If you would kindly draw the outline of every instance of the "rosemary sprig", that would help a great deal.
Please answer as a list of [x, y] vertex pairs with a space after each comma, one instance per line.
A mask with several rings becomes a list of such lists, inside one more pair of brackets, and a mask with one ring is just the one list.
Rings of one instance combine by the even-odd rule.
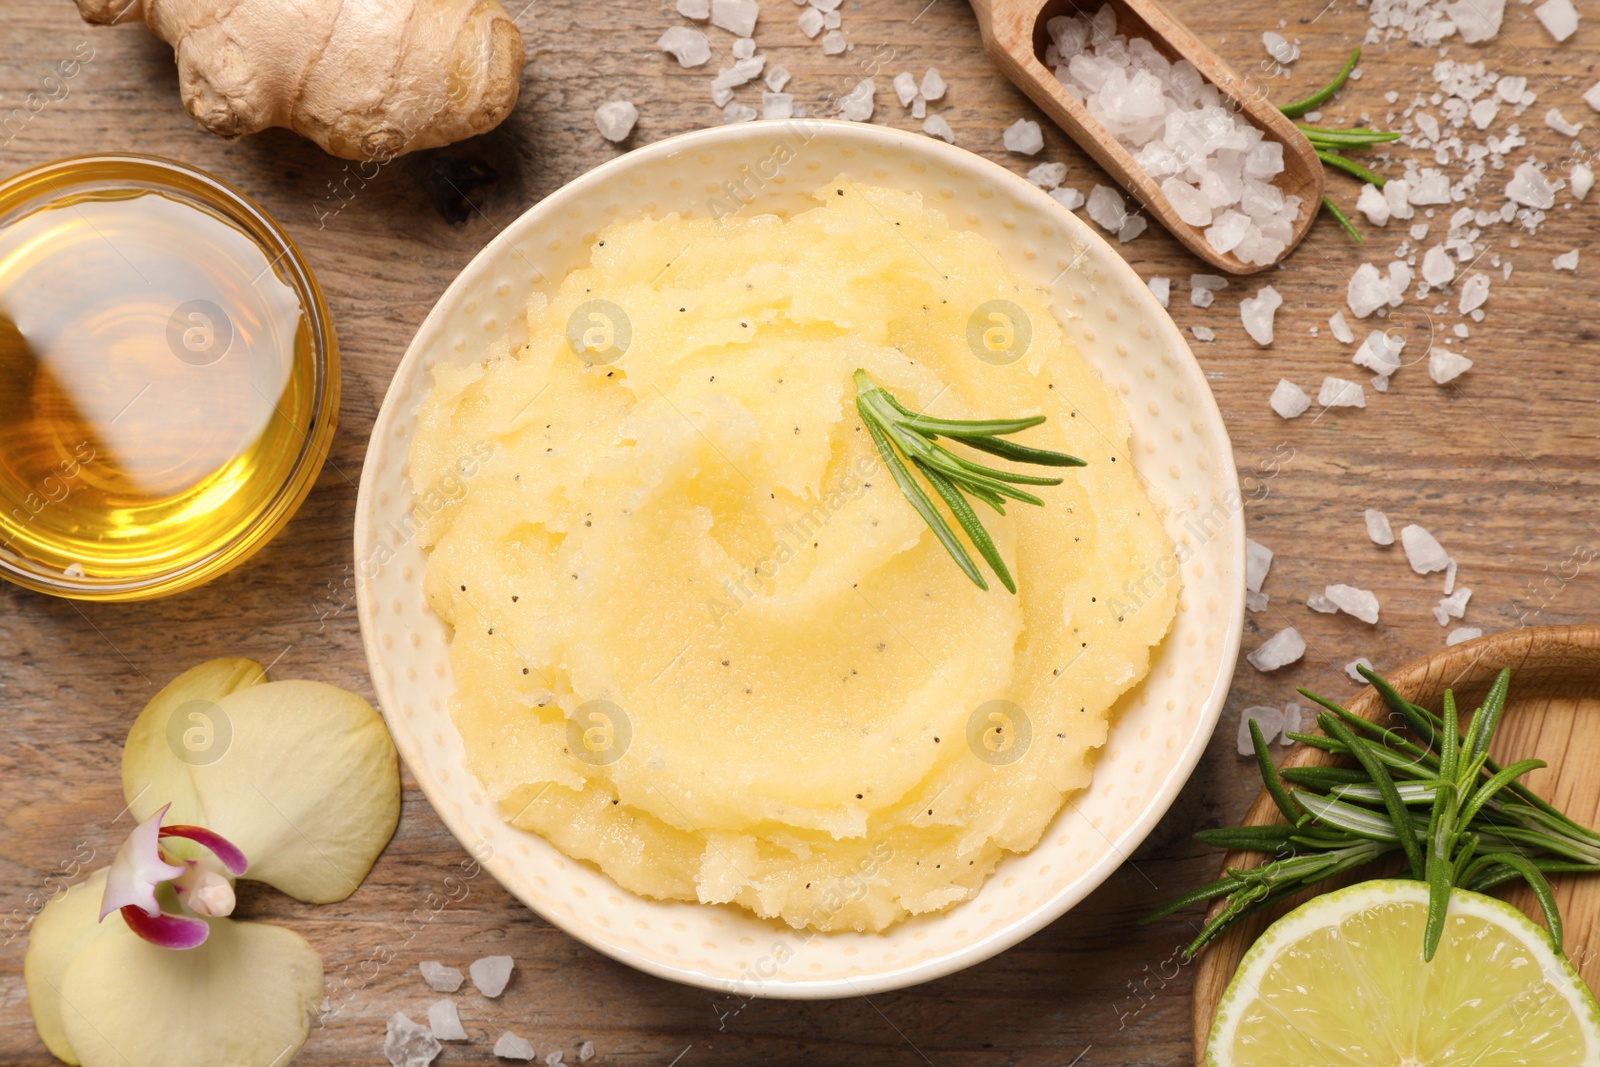
[[[1375, 172], [1347, 158], [1344, 153], [1398, 140], [1401, 133], [1363, 128], [1339, 129], [1296, 123], [1297, 127], [1311, 143], [1319, 160], [1326, 166], [1382, 188], [1386, 180]], [[1286, 117], [1297, 119], [1327, 102], [1345, 86], [1361, 55], [1361, 48], [1357, 46], [1333, 81], [1306, 97], [1278, 108]], [[1329, 197], [1323, 196], [1322, 206], [1357, 243], [1364, 244], [1364, 240], [1345, 213], [1341, 211]]]
[[1505, 708], [1510, 671], [1502, 671], [1462, 734], [1453, 692], [1446, 691], [1441, 716], [1408, 701], [1378, 675], [1364, 667], [1359, 670], [1413, 735], [1415, 741], [1303, 689], [1301, 693], [1325, 709], [1316, 719], [1322, 735], [1290, 733], [1291, 739], [1352, 759], [1357, 766], [1275, 769], [1264, 738], [1253, 721], [1248, 725], [1266, 791], [1287, 821], [1287, 825], [1224, 828], [1195, 834], [1203, 844], [1279, 857], [1252, 869], [1228, 869], [1222, 878], [1179, 897], [1143, 920], [1149, 922], [1197, 903], [1225, 898], [1225, 907], [1207, 923], [1185, 952], [1192, 957], [1239, 918], [1381, 857], [1404, 854], [1411, 877], [1428, 882], [1430, 893], [1423, 951], [1431, 961], [1442, 935], [1451, 891], [1457, 887], [1482, 892], [1518, 877], [1529, 884], [1539, 904], [1555, 950], [1562, 951], [1562, 922], [1546, 876], [1551, 873], [1600, 872], [1600, 834], [1573, 822], [1517, 780], [1545, 763], [1531, 758], [1500, 767], [1487, 754]]
[[923, 475], [1008, 591], [1017, 592], [1013, 577], [966, 497], [971, 495], [1004, 516], [1006, 498], [1042, 507], [1044, 500], [1015, 486], [1022, 485], [1048, 486], [1061, 484], [1062, 478], [1021, 474], [977, 464], [937, 443], [943, 436], [979, 451], [1018, 462], [1057, 467], [1082, 467], [1086, 462], [1072, 455], [1024, 446], [1003, 438], [1045, 422], [1045, 416], [994, 420], [959, 420], [937, 419], [910, 411], [859, 368], [854, 375], [858, 413], [898, 487], [962, 570], [981, 589], [988, 590], [988, 584], [953, 531], [909, 470], [907, 461]]

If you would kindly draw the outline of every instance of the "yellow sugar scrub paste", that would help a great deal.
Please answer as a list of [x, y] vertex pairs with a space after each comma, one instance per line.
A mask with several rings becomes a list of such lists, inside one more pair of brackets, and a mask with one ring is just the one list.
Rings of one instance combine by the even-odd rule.
[[[430, 606], [452, 627], [453, 713], [470, 764], [510, 822], [597, 866], [623, 888], [648, 897], [729, 904], [817, 931], [870, 931], [971, 898], [1005, 855], [1033, 848], [1069, 794], [1086, 786], [1114, 704], [1144, 677], [1177, 609], [1176, 552], [1131, 462], [1126, 410], [1066, 339], [1041, 290], [1016, 278], [985, 239], [953, 228], [916, 194], [837, 181], [816, 191], [817, 206], [790, 217], [639, 218], [610, 225], [553, 297], [530, 298], [527, 344], [496, 343], [474, 366], [437, 365], [410, 454]], [[980, 589], [964, 575], [892, 480], [856, 410], [853, 372], [860, 367], [910, 408], [953, 419], [1048, 417], [1010, 440], [1078, 455], [1088, 463], [1002, 517], [976, 504], [1019, 589]]]

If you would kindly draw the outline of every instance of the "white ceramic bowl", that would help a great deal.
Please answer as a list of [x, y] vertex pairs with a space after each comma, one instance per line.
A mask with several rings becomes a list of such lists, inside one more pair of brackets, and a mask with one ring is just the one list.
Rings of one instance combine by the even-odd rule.
[[[555, 925], [602, 952], [657, 976], [746, 995], [819, 999], [875, 992], [920, 983], [982, 961], [1041, 929], [1085, 897], [1131, 854], [1173, 801], [1207, 744], [1227, 693], [1238, 651], [1243, 610], [1244, 538], [1242, 508], [1229, 440], [1206, 380], [1179, 332], [1136, 274], [1105, 241], [1039, 189], [989, 161], [931, 138], [877, 126], [829, 122], [752, 122], [699, 131], [639, 148], [573, 181], [510, 223], [461, 273], [424, 321], [394, 376], [372, 434], [360, 487], [355, 525], [359, 617], [374, 687], [400, 752], [445, 824], [506, 888]], [[998, 248], [1019, 275], [1054, 289], [1053, 309], [1082, 354], [1118, 392], [1132, 417], [1134, 459], [1184, 556], [1179, 613], [1147, 680], [1122, 700], [1090, 787], [1070, 800], [1033, 851], [1006, 859], [975, 898], [942, 913], [910, 919], [879, 935], [808, 935], [729, 906], [657, 902], [624, 891], [594, 867], [565, 857], [543, 839], [505, 824], [464, 762], [462, 743], [447, 711], [453, 684], [447, 656], [448, 630], [426, 605], [422, 591], [423, 550], [408, 534], [407, 450], [433, 363], [477, 361], [490, 340], [524, 328], [521, 308], [534, 288], [549, 290], [581, 261], [602, 226], [641, 213], [702, 215], [734, 207], [748, 213], [787, 213], [809, 206], [808, 192], [841, 172], [861, 182], [920, 191], [956, 225], [975, 230]]]

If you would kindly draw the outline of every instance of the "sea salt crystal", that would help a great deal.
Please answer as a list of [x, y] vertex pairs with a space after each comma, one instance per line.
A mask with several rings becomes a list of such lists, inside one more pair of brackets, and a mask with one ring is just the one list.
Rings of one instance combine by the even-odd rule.
[[1475, 127], [1479, 130], [1487, 129], [1493, 122], [1498, 113], [1498, 105], [1494, 99], [1485, 97], [1475, 102], [1469, 110], [1469, 115]]
[[1358, 383], [1330, 376], [1323, 379], [1316, 402], [1325, 407], [1365, 407], [1364, 389]]
[[1442, 592], [1445, 596], [1449, 596], [1454, 592], [1458, 568], [1455, 560], [1452, 558], [1446, 568]]
[[1261, 288], [1254, 297], [1246, 298], [1239, 303], [1241, 320], [1248, 335], [1259, 345], [1264, 347], [1272, 344], [1274, 339], [1274, 323], [1275, 313], [1282, 303], [1281, 297], [1271, 285]]
[[1208, 327], [1200, 326], [1191, 327], [1191, 332], [1195, 339], [1207, 343], [1214, 342], [1216, 336], [1215, 331]]
[[1381, 227], [1386, 226], [1391, 216], [1391, 212], [1388, 202], [1377, 187], [1369, 183], [1363, 186], [1357, 200], [1356, 206], [1366, 217], [1370, 224]]
[[1403, 528], [1400, 536], [1409, 564], [1416, 573], [1421, 575], [1444, 570], [1451, 560], [1438, 541], [1424, 528], [1414, 523]]
[[843, 0], [808, 0], [810, 5], [826, 13], [832, 12], [838, 8]]
[[1262, 586], [1269, 573], [1273, 559], [1272, 551], [1254, 540], [1247, 538], [1246, 551], [1246, 590], [1261, 592]]
[[1353, 274], [1347, 286], [1347, 302], [1350, 309], [1357, 318], [1365, 318], [1380, 308], [1388, 305], [1393, 295], [1389, 282], [1371, 263], [1362, 263]]
[[1102, 185], [1095, 185], [1087, 199], [1087, 213], [1091, 219], [1104, 229], [1113, 233], [1120, 230], [1127, 218], [1126, 204], [1121, 195], [1113, 188]]
[[920, 120], [925, 118], [927, 114], [927, 102], [919, 95], [913, 101], [911, 107], [911, 114], [912, 118]]
[[1241, 714], [1237, 735], [1237, 749], [1240, 755], [1249, 756], [1254, 754], [1254, 748], [1250, 725], [1251, 721], [1255, 722], [1263, 737], [1264, 742], [1269, 745], [1277, 738], [1284, 726], [1284, 717], [1281, 709], [1270, 706], [1252, 706], [1244, 709]]
[[1309, 408], [1311, 401], [1309, 396], [1300, 386], [1285, 379], [1280, 379], [1271, 396], [1270, 403], [1273, 411], [1284, 419], [1292, 419], [1301, 415]]
[[824, 18], [822, 13], [814, 8], [806, 7], [798, 17], [799, 28], [806, 37], [815, 39], [823, 29]]
[[925, 100], [936, 101], [944, 97], [947, 85], [937, 68], [930, 67], [925, 73], [920, 84], [920, 93]]
[[1342, 311], [1336, 311], [1328, 320], [1330, 330], [1335, 338], [1342, 343], [1348, 344], [1354, 342], [1354, 335], [1347, 322]]
[[1534, 15], [1557, 42], [1562, 42], [1571, 37], [1578, 27], [1579, 15], [1570, 0], [1548, 0], [1535, 8]]
[[1365, 684], [1367, 680], [1360, 674], [1358, 668], [1363, 667], [1370, 671], [1374, 670], [1373, 664], [1365, 657], [1359, 657], [1344, 666], [1345, 673], [1354, 681]]
[[1459, 0], [1444, 5], [1444, 11], [1466, 43], [1476, 43], [1492, 39], [1498, 34], [1502, 24], [1505, 0]]
[[876, 88], [874, 78], [861, 79], [852, 90], [839, 98], [838, 103], [839, 117], [845, 120], [860, 122], [869, 120], [874, 113]]
[[1580, 201], [1585, 199], [1593, 187], [1595, 178], [1593, 170], [1587, 165], [1583, 163], [1578, 163], [1573, 166], [1570, 176], [1570, 186], [1573, 196]]
[[836, 29], [830, 29], [822, 36], [822, 50], [825, 55], [835, 55], [844, 52], [847, 47], [847, 42], [843, 33]]
[[1302, 637], [1294, 626], [1279, 631], [1247, 656], [1247, 660], [1259, 671], [1270, 672], [1297, 661], [1303, 656], [1306, 646]]
[[751, 121], [758, 117], [758, 113], [755, 108], [740, 102], [730, 102], [723, 107], [723, 124], [732, 124]]
[[1483, 306], [1488, 297], [1491, 283], [1487, 275], [1480, 273], [1474, 273], [1467, 278], [1461, 287], [1458, 309], [1461, 314], [1467, 314]]
[[1551, 108], [1546, 114], [1545, 119], [1546, 125], [1557, 132], [1568, 137], [1574, 137], [1578, 135], [1582, 128], [1581, 124], [1569, 122], [1558, 108]]
[[456, 992], [461, 986], [465, 977], [459, 969], [445, 966], [436, 961], [422, 961], [419, 965], [419, 969], [425, 981], [432, 990], [443, 992]]
[[898, 100], [903, 107], [909, 106], [918, 94], [917, 83], [914, 75], [909, 72], [901, 72], [894, 77], [892, 84]]
[[1453, 280], [1455, 273], [1455, 262], [1443, 245], [1434, 245], [1424, 256], [1421, 268], [1422, 277], [1429, 285], [1437, 287], [1446, 285]]
[[1191, 304], [1196, 307], [1203, 308], [1210, 307], [1215, 301], [1215, 291], [1196, 287], [1191, 289]]
[[1376, 624], [1379, 619], [1379, 603], [1375, 595], [1367, 590], [1341, 583], [1330, 585], [1325, 588], [1324, 595], [1342, 611], [1369, 624]]
[[1043, 148], [1044, 142], [1039, 123], [1030, 119], [1020, 118], [1004, 131], [1002, 139], [1004, 147], [1011, 152], [1027, 155], [1034, 155]]
[[533, 1045], [525, 1039], [509, 1031], [501, 1033], [494, 1046], [494, 1055], [500, 1058], [505, 1059], [524, 1061], [532, 1061], [536, 1055]]
[[1403, 337], [1392, 337], [1381, 330], [1372, 330], [1352, 358], [1353, 363], [1371, 370], [1381, 378], [1386, 378], [1401, 367], [1400, 353], [1405, 343]]
[[1579, 250], [1575, 249], [1553, 258], [1552, 263], [1554, 269], [1559, 270], [1576, 271], [1579, 263]]
[[1287, 40], [1281, 35], [1272, 31], [1266, 31], [1262, 37], [1263, 45], [1268, 55], [1278, 63], [1286, 65], [1292, 64], [1299, 56], [1299, 50], [1297, 46]]
[[710, 0], [677, 0], [675, 7], [679, 14], [687, 18], [704, 21], [710, 17]]
[[1443, 385], [1457, 378], [1471, 368], [1473, 361], [1469, 358], [1442, 348], [1434, 348], [1430, 353], [1428, 366], [1430, 378], [1437, 384]]
[[1125, 220], [1122, 226], [1117, 232], [1118, 243], [1126, 243], [1135, 239], [1145, 231], [1148, 225], [1148, 221], [1143, 215], [1130, 214]]
[[580, 1045], [578, 1055], [580, 1064], [593, 1059], [596, 1054], [595, 1047], [592, 1041], [586, 1040]]
[[636, 123], [639, 114], [635, 105], [629, 101], [614, 101], [603, 104], [597, 108], [594, 115], [596, 126], [603, 137], [612, 142], [619, 142], [627, 138]]
[[1153, 277], [1146, 282], [1150, 290], [1163, 308], [1169, 307], [1171, 280], [1165, 277]]
[[755, 54], [756, 46], [753, 38], [739, 38], [733, 42], [730, 51], [736, 59], [745, 59], [752, 58]]
[[1252, 224], [1250, 217], [1240, 212], [1231, 209], [1222, 213], [1204, 233], [1209, 244], [1219, 253], [1226, 253], [1235, 250], [1248, 235]]
[[383, 1053], [393, 1067], [428, 1067], [441, 1051], [441, 1045], [427, 1027], [413, 1022], [403, 1012], [395, 1012], [387, 1021]]
[[1315, 717], [1306, 709], [1292, 702], [1285, 705], [1283, 712], [1284, 724], [1280, 744], [1287, 747], [1295, 743], [1295, 739], [1289, 736], [1291, 732], [1303, 732], [1313, 725]]
[[1270, 599], [1266, 594], [1247, 590], [1245, 594], [1245, 604], [1248, 611], [1257, 612], [1265, 610], [1270, 603]]
[[1540, 210], [1548, 210], [1554, 205], [1554, 187], [1532, 161], [1519, 165], [1515, 170], [1511, 179], [1505, 187], [1505, 195], [1517, 203]]
[[751, 38], [759, 15], [759, 0], [711, 0], [710, 17], [712, 24], [733, 33], [737, 38]]
[[769, 120], [785, 120], [794, 117], [794, 99], [792, 94], [773, 92], [763, 92], [762, 97], [762, 105], [761, 118]]
[[547, 1054], [544, 1060], [545, 1067], [559, 1067], [562, 1063], [564, 1054], [562, 1050], [557, 1049]]
[[1049, 162], [1036, 165], [1027, 172], [1027, 179], [1034, 184], [1046, 190], [1053, 189], [1059, 186], [1065, 178], [1067, 171], [1067, 164], [1059, 162]]
[[1395, 540], [1391, 525], [1385, 513], [1375, 509], [1367, 508], [1364, 513], [1365, 522], [1369, 537], [1375, 544], [1386, 546], [1393, 544]]
[[1415, 215], [1410, 198], [1411, 192], [1409, 183], [1404, 179], [1394, 179], [1385, 183], [1382, 191], [1389, 206], [1392, 220], [1409, 220]]
[[1306, 606], [1311, 610], [1326, 614], [1335, 614], [1339, 610], [1337, 605], [1323, 593], [1314, 593], [1307, 597]]
[[1050, 196], [1069, 210], [1076, 210], [1085, 205], [1085, 198], [1080, 190], [1064, 187], [1050, 191]]
[[682, 67], [689, 68], [701, 66], [709, 60], [712, 54], [708, 39], [703, 32], [688, 27], [676, 26], [665, 31], [657, 42], [657, 48], [674, 56]]
[[1454, 593], [1441, 599], [1439, 603], [1433, 610], [1433, 615], [1440, 626], [1448, 626], [1451, 619], [1459, 619], [1463, 617], [1468, 602], [1471, 596], [1471, 588], [1463, 587]]
[[514, 965], [513, 957], [502, 955], [483, 957], [472, 963], [469, 969], [472, 982], [482, 995], [491, 999], [499, 997], [508, 984]]
[[442, 999], [431, 1004], [428, 1010], [429, 1028], [435, 1038], [441, 1041], [468, 1041], [469, 1037], [461, 1023], [456, 1005], [452, 1000]]
[[1451, 646], [1481, 637], [1483, 632], [1480, 627], [1459, 627], [1446, 636], [1446, 646]]
[[767, 89], [774, 93], [781, 93], [792, 77], [785, 67], [778, 66], [769, 69], [764, 79]]
[[1164, 179], [1161, 183], [1160, 188], [1182, 221], [1192, 226], [1203, 227], [1212, 224], [1213, 210], [1209, 199], [1196, 187], [1174, 176]]
[[1190, 276], [1190, 284], [1192, 289], [1201, 289], [1219, 292], [1229, 287], [1229, 279], [1220, 275], [1204, 273], [1195, 273]]
[[947, 121], [940, 115], [935, 114], [927, 117], [924, 121], [922, 129], [925, 134], [941, 138], [948, 143], [954, 143], [954, 133]]

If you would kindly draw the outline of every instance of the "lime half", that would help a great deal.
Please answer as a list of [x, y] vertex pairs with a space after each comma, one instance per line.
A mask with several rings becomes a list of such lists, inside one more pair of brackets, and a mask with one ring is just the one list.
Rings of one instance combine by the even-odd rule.
[[1453, 892], [1441, 944], [1431, 963], [1421, 957], [1429, 894], [1425, 883], [1376, 879], [1316, 898], [1274, 923], [1244, 957], [1219, 1006], [1207, 1047], [1206, 1067], [1600, 1067], [1600, 1006], [1567, 960], [1552, 950], [1546, 932], [1510, 905], [1493, 898], [1461, 890]]

